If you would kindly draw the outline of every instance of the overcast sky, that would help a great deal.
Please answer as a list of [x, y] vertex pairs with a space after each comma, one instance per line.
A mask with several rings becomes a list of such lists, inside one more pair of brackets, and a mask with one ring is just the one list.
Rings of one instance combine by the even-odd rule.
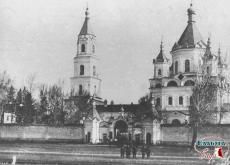
[[[77, 36], [83, 23], [85, 15], [84, 14], [87, 2], [89, 7], [91, 25], [97, 37], [97, 43], [96, 50], [100, 60], [100, 70], [102, 81], [102, 97], [109, 100], [113, 99], [117, 104], [126, 103], [137, 102], [138, 98], [148, 92], [149, 84], [149, 80], [153, 75], [153, 70], [152, 59], [158, 54], [161, 37], [163, 35], [165, 51], [170, 58], [170, 50], [173, 45], [179, 38], [186, 26], [187, 22], [187, 9], [191, 0], [100, 0], [0, 0], [0, 70], [6, 70], [14, 80], [17, 88], [21, 87], [24, 83], [26, 77], [32, 73], [36, 73], [36, 79], [37, 83], [44, 83], [51, 84], [57, 82], [59, 78], [65, 79], [65, 89], [68, 90], [70, 86], [70, 77], [73, 76], [73, 58], [76, 54], [76, 50]], [[211, 33], [212, 50], [217, 51], [219, 43], [221, 44], [222, 52], [230, 51], [230, 12], [229, 8], [230, 4], [230, 0], [193, 0], [194, 6], [196, 13], [196, 23], [205, 41]]]

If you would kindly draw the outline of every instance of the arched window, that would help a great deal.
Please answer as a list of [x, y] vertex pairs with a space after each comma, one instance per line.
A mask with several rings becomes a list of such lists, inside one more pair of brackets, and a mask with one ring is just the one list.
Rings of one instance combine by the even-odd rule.
[[157, 98], [156, 101], [156, 105], [160, 105], [161, 100], [159, 99], [161, 98]]
[[157, 84], [156, 83], [155, 88], [161, 88], [161, 84], [159, 84], [161, 83]]
[[82, 85], [79, 85], [79, 94], [80, 96], [83, 92], [83, 89]]
[[172, 105], [173, 100], [172, 97], [168, 97], [168, 105]]
[[81, 47], [81, 52], [85, 52], [85, 44], [82, 44]]
[[84, 75], [84, 65], [80, 65], [80, 75]]
[[174, 81], [170, 81], [167, 85], [169, 87], [176, 87], [177, 85], [178, 84]]
[[172, 125], [180, 125], [181, 123], [178, 119], [174, 119], [173, 121], [172, 119]]
[[190, 105], [194, 104], [193, 103], [193, 99], [191, 95], [190, 100]]
[[184, 84], [184, 86], [194, 86], [195, 85], [194, 81], [191, 80], [187, 80]]
[[93, 66], [93, 76], [96, 76], [96, 68], [97, 67]]
[[92, 52], [95, 53], [95, 45], [93, 45], [92, 48]]
[[181, 95], [179, 98], [179, 105], [183, 105], [183, 97]]
[[190, 61], [189, 60], [185, 60], [185, 72], [190, 72]]
[[178, 61], [176, 61], [175, 64], [175, 74], [178, 74]]
[[158, 69], [158, 76], [161, 76], [162, 74], [161, 69]]

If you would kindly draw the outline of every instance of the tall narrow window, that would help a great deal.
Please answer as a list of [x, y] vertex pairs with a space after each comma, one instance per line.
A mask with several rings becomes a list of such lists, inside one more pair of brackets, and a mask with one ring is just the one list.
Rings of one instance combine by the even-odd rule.
[[94, 94], [96, 94], [97, 90], [96, 84], [94, 87]]
[[162, 74], [161, 69], [158, 69], [158, 76], [161, 76]]
[[172, 97], [169, 97], [168, 100], [168, 105], [172, 105]]
[[207, 70], [207, 74], [210, 74], [210, 69], [208, 65]]
[[85, 52], [85, 44], [82, 44], [81, 47], [81, 52]]
[[190, 72], [190, 62], [191, 61], [187, 60], [185, 62], [185, 72]]
[[96, 76], [96, 68], [97, 67], [93, 66], [93, 76]]
[[181, 95], [179, 98], [179, 105], [183, 105], [183, 97]]
[[176, 61], [175, 64], [175, 74], [178, 74], [178, 61]]
[[113, 132], [110, 131], [109, 134], [109, 139], [112, 139]]
[[83, 91], [83, 89], [82, 85], [79, 85], [79, 95], [82, 95]]
[[80, 75], [84, 75], [84, 65], [80, 65]]

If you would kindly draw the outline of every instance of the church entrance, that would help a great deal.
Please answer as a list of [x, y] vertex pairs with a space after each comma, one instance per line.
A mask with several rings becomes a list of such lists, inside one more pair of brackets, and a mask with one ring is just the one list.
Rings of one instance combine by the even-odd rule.
[[114, 129], [114, 138], [118, 140], [118, 142], [123, 144], [127, 142], [128, 140], [128, 126], [126, 122], [122, 120], [118, 120], [115, 124]]
[[137, 145], [140, 145], [141, 143], [141, 134], [136, 134], [135, 137], [135, 141]]
[[90, 143], [91, 137], [91, 133], [89, 131], [86, 136], [86, 143]]
[[146, 135], [146, 143], [147, 145], [151, 144], [151, 135], [152, 134], [148, 133]]

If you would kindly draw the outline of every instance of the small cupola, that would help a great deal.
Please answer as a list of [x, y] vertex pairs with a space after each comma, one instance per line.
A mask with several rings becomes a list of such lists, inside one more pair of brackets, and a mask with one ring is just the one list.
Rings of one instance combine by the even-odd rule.
[[160, 47], [160, 51], [157, 57], [155, 57], [157, 58], [153, 60], [153, 63], [160, 63], [167, 62], [170, 60], [165, 56], [163, 48], [163, 42], [161, 41]]
[[214, 57], [211, 51], [211, 43], [210, 38], [209, 36], [207, 43], [205, 52], [204, 57], [207, 59], [212, 59]]

